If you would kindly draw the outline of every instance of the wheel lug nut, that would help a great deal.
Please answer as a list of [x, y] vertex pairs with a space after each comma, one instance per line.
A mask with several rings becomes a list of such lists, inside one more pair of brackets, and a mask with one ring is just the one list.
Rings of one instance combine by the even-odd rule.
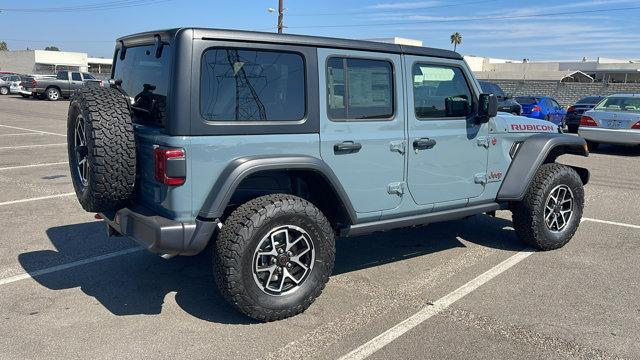
[[287, 268], [291, 268], [292, 265], [289, 261], [286, 265]]
[[287, 256], [292, 257], [290, 256], [294, 256], [293, 255], [291, 251], [288, 251], [287, 254]]
[[279, 248], [277, 252], [280, 254], [282, 254], [284, 252], [282, 248], [280, 248], [280, 250]]
[[275, 258], [271, 258], [271, 264], [275, 264], [277, 261]]

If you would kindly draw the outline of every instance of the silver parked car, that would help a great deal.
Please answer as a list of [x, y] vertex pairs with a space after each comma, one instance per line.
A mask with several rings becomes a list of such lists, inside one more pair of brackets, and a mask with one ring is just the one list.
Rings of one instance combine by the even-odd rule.
[[0, 76], [0, 95], [6, 95], [10, 94], [12, 89], [19, 85], [19, 84], [21, 80], [20, 76], [16, 74], [3, 74], [1, 75]]
[[640, 94], [617, 94], [606, 97], [591, 110], [585, 112], [581, 118], [578, 132], [580, 136], [586, 139], [589, 146], [592, 150], [598, 147], [599, 143], [630, 145], [640, 145]]

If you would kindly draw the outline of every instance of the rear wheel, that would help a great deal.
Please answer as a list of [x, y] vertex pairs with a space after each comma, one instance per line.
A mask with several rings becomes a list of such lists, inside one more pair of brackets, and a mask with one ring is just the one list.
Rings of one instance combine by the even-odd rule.
[[49, 101], [56, 101], [60, 99], [61, 95], [60, 90], [54, 87], [52, 87], [47, 89], [46, 90], [46, 96]]
[[0, 95], [8, 95], [10, 91], [9, 88], [5, 87], [0, 87]]
[[216, 243], [213, 247], [213, 261], [215, 280], [224, 298], [238, 310], [248, 316], [263, 321], [272, 321], [292, 316], [305, 311], [322, 291], [332, 271], [335, 253], [334, 232], [325, 216], [313, 204], [296, 196], [284, 194], [274, 194], [257, 198], [242, 205], [230, 214], [218, 235]]
[[584, 193], [582, 181], [576, 171], [569, 167], [561, 164], [554, 163], [550, 164], [544, 164], [540, 167], [522, 201], [511, 205], [514, 228], [519, 238], [524, 242], [540, 250], [550, 250], [559, 248], [565, 245], [574, 235], [581, 220], [584, 203]]
[[85, 87], [75, 93], [69, 107], [67, 130], [68, 154], [72, 180], [78, 200], [87, 212], [101, 212], [120, 209], [126, 205], [134, 190], [136, 170], [136, 151], [132, 120], [128, 108], [127, 99], [115, 89], [98, 87]]

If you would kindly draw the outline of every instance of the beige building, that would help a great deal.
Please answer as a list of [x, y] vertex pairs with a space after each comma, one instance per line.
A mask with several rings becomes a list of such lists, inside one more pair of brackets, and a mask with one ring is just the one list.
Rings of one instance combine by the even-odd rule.
[[17, 51], [0, 51], [0, 71], [9, 71], [24, 74], [52, 74], [60, 70], [64, 70], [90, 72], [97, 74], [107, 75], [111, 73], [112, 59], [94, 58], [88, 57], [87, 53], [58, 51], [36, 50], [21, 50]]
[[615, 83], [640, 83], [640, 61], [600, 58], [595, 60], [571, 61], [553, 61], [537, 62], [510, 60], [471, 56], [464, 57], [478, 79], [501, 80], [551, 80], [567, 82], [592, 82]]

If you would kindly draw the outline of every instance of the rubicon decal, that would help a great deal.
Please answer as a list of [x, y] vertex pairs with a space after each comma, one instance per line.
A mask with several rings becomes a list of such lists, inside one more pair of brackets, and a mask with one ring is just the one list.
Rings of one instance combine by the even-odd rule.
[[555, 132], [555, 128], [553, 125], [537, 124], [511, 124], [510, 127], [511, 128], [511, 132]]

